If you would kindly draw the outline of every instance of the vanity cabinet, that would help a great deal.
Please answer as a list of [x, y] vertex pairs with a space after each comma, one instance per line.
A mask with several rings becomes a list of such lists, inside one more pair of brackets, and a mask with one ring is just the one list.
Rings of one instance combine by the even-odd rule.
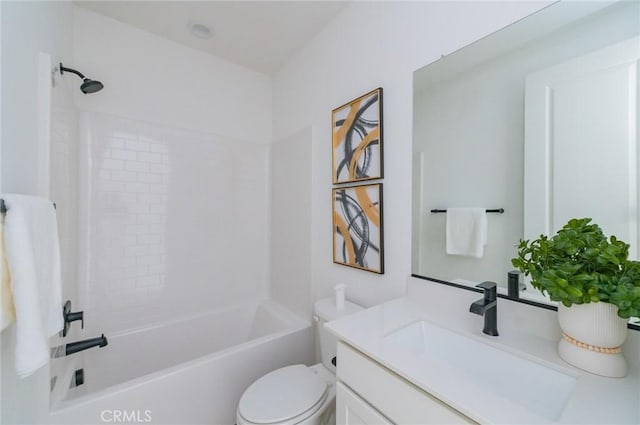
[[472, 420], [373, 360], [344, 342], [338, 342], [337, 390], [336, 418], [338, 425], [374, 424], [475, 424]]

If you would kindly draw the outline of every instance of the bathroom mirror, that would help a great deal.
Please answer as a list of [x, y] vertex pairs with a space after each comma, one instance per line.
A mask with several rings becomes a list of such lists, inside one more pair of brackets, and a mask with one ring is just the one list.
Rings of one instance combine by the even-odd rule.
[[[615, 52], [640, 33], [640, 3], [624, 2], [559, 2], [418, 70], [414, 74], [412, 255], [412, 275], [468, 287], [487, 280], [497, 282], [502, 293], [506, 294], [507, 276], [520, 239], [554, 234], [571, 217], [592, 217], [605, 231], [631, 244], [631, 257], [638, 259], [639, 233], [637, 124], [638, 118], [638, 74], [635, 66], [618, 66]], [[488, 226], [487, 239], [482, 258], [446, 254], [446, 212], [431, 212], [455, 207], [480, 207], [504, 212], [487, 213]], [[537, 290], [529, 287], [519, 292], [520, 299], [549, 303]], [[551, 88], [549, 81], [565, 81], [561, 87]], [[550, 130], [563, 135], [552, 140], [549, 135]]]

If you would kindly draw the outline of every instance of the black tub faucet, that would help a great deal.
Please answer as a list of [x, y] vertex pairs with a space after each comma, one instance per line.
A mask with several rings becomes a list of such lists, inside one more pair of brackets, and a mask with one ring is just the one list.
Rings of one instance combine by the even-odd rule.
[[108, 343], [107, 338], [102, 333], [101, 337], [93, 338], [72, 343], [66, 344], [65, 349], [65, 354], [68, 355], [91, 348], [96, 346], [101, 347], [105, 347]]
[[484, 324], [483, 333], [493, 336], [498, 336], [497, 323], [497, 286], [495, 282], [485, 281], [475, 286], [484, 290], [484, 294], [483, 298], [472, 303], [469, 310], [472, 313], [484, 316]]

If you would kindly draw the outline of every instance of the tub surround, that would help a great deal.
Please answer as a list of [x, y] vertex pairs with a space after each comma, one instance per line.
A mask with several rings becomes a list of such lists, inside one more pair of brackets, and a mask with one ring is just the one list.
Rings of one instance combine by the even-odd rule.
[[[478, 294], [411, 278], [408, 283], [408, 296], [373, 307], [349, 317], [332, 322], [326, 326], [342, 341], [391, 371], [435, 397], [472, 420], [482, 423], [638, 423], [640, 419], [640, 370], [640, 333], [631, 330], [623, 351], [629, 364], [628, 376], [620, 379], [600, 377], [573, 367], [562, 361], [558, 355], [556, 349], [560, 334], [556, 312], [500, 299], [498, 301], [498, 329], [501, 336], [493, 337], [482, 334], [482, 319], [469, 312], [469, 305], [476, 300]], [[426, 321], [448, 330], [453, 334], [469, 338], [543, 366], [547, 369], [575, 379], [575, 383], [564, 406], [554, 419], [542, 417], [520, 404], [487, 391], [473, 391], [474, 387], [453, 377], [437, 379], [438, 374], [433, 363], [427, 362], [416, 352], [409, 350], [390, 350], [385, 348], [384, 337], [417, 321]], [[513, 396], [515, 401], [527, 396], [523, 394]], [[478, 360], [477, 368], [482, 368], [483, 364]]]
[[[111, 336], [109, 350], [87, 351], [84, 367], [86, 377], [84, 386], [69, 389], [67, 394], [57, 393], [53, 395], [53, 405], [46, 424], [80, 424], [109, 422], [113, 411], [149, 416], [153, 424], [205, 424], [234, 423], [236, 406], [243, 392], [253, 381], [272, 370], [288, 365], [301, 363], [310, 364], [313, 360], [313, 331], [309, 323], [270, 300], [259, 304], [249, 304], [198, 315], [182, 320], [175, 320]], [[62, 381], [69, 382], [77, 364], [70, 364]]]

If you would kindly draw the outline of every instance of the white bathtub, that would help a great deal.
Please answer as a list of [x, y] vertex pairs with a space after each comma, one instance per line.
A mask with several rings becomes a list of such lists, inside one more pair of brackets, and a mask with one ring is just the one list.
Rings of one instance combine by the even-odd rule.
[[[312, 364], [314, 357], [313, 331], [309, 323], [299, 318], [275, 303], [267, 302], [260, 304], [244, 305], [162, 324], [117, 335], [108, 335], [109, 346], [101, 349], [94, 348], [86, 352], [84, 360], [85, 384], [69, 390], [64, 396], [64, 400], [54, 404], [49, 419], [50, 423], [63, 424], [140, 423], [167, 424], [234, 424], [236, 407], [241, 394], [253, 381], [267, 372], [286, 365], [298, 363]], [[69, 382], [70, 376], [61, 377], [61, 382]]]

